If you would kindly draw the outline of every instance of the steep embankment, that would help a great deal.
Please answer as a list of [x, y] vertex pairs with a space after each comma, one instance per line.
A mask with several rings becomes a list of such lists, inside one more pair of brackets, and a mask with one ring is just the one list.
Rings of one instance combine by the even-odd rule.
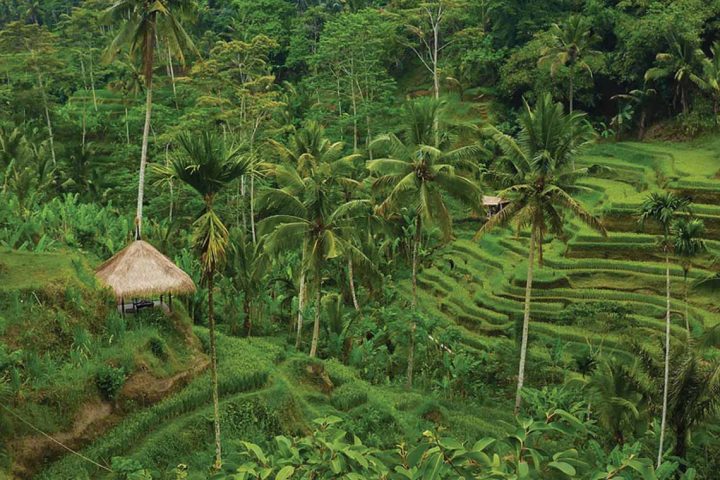
[[139, 407], [153, 404], [187, 384], [190, 379], [206, 368], [207, 360], [190, 329], [189, 320], [179, 311], [169, 317], [157, 312], [123, 318], [115, 312], [113, 299], [96, 285], [93, 274], [83, 256], [72, 252], [52, 253], [33, 253], [2, 250], [0, 256], [0, 388], [4, 408], [0, 420], [0, 443], [7, 475], [13, 478], [28, 478], [45, 464], [67, 453], [67, 449], [81, 449]]

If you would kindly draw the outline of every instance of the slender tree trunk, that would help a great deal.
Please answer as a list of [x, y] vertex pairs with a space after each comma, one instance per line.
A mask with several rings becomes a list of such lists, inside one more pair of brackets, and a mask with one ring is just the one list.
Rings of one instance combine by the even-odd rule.
[[516, 416], [519, 412], [522, 400], [521, 394], [525, 378], [525, 368], [527, 353], [528, 336], [531, 308], [531, 298], [533, 279], [534, 267], [535, 233], [531, 231], [527, 274], [523, 321], [520, 356], [518, 375], [518, 381], [516, 395], [514, 412]]
[[210, 271], [208, 275], [208, 318], [210, 338], [211, 372], [214, 424], [215, 448], [215, 458], [213, 468], [218, 471], [221, 467], [222, 463], [221, 448], [222, 450], [221, 441], [219, 406], [218, 378], [217, 373], [217, 356], [215, 326], [213, 290], [214, 288], [214, 272]]
[[304, 322], [303, 313], [304, 308], [306, 275], [304, 268], [304, 266], [300, 266], [303, 270], [301, 274], [299, 290], [298, 299], [298, 314], [297, 318], [296, 339], [296, 344], [295, 342], [296, 349], [300, 349], [302, 327]]
[[173, 93], [174, 100], [176, 105], [176, 109], [178, 108], [177, 101], [176, 80], [175, 82], [174, 68], [172, 60], [172, 56], [169, 44], [168, 47], [168, 71], [170, 75]]
[[[174, 200], [174, 187], [173, 180], [171, 177], [168, 182], [169, 188], [169, 194], [170, 198], [169, 207], [169, 215], [168, 217], [170, 226], [169, 224], [168, 228], [170, 229], [173, 220]], [[166, 165], [168, 168], [170, 163], [169, 154], [169, 144], [166, 144], [165, 154], [166, 158]]]
[[89, 57], [89, 75], [92, 95], [93, 101], [94, 109], [97, 114], [98, 111], [98, 105], [95, 86], [93, 69], [92, 50]]
[[417, 305], [417, 278], [419, 246], [421, 237], [421, 218], [418, 213], [416, 220], [416, 228], [415, 235], [413, 243], [412, 260], [412, 306], [414, 310]]
[[686, 328], [688, 335], [690, 334], [689, 315], [689, 299], [688, 276], [688, 271], [684, 269], [684, 292], [685, 314], [685, 318]]
[[256, 233], [256, 229], [254, 215], [254, 175], [251, 174], [250, 177], [250, 221], [253, 244], [257, 243]]
[[[676, 442], [674, 450], [674, 455], [681, 458], [685, 459], [687, 452], [687, 430], [683, 427], [676, 427]], [[685, 473], [687, 470], [687, 466], [684, 462], [680, 462], [679, 469], [681, 473]]]
[[243, 302], [243, 309], [245, 317], [244, 320], [244, 327], [246, 332], [246, 336], [249, 337], [251, 336], [252, 323], [250, 302], [247, 298], [247, 292], [245, 292], [246, 297]]
[[664, 376], [663, 399], [660, 433], [659, 446], [657, 464], [658, 468], [662, 462], [668, 403], [669, 373], [670, 347], [671, 308], [670, 265], [669, 255], [666, 247], [666, 318], [665, 357]]
[[[416, 218], [416, 229], [413, 243], [412, 264], [412, 301], [413, 315], [417, 315], [417, 278], [418, 264], [419, 246], [421, 238], [421, 233], [422, 221], [419, 213]], [[408, 353], [407, 380], [407, 388], [411, 389], [413, 384], [414, 362], [415, 335], [417, 324], [415, 319], [411, 326], [409, 350]]]
[[569, 112], [571, 113], [573, 112], [574, 104], [574, 78], [572, 70], [570, 75], [569, 82]]
[[245, 206], [246, 188], [245, 176], [243, 175], [240, 182], [240, 193], [242, 201], [242, 214], [243, 232], [247, 234], [247, 215], [245, 210]]
[[351, 295], [355, 311], [359, 311], [360, 310], [357, 298], [355, 286], [354, 281], [353, 264], [352, 259], [348, 258], [348, 273]]
[[136, 218], [136, 226], [135, 239], [138, 240], [142, 238], [142, 221], [144, 193], [145, 173], [148, 157], [148, 147], [151, 123], [152, 101], [153, 63], [154, 58], [155, 22], [155, 14], [153, 14], [150, 27], [148, 29], [145, 40], [147, 44], [143, 61], [145, 66], [146, 94], [146, 110], [143, 134], [140, 166], [138, 188], [138, 194]]
[[644, 108], [641, 111], [639, 124], [638, 139], [643, 141], [645, 134], [646, 112]]
[[315, 315], [312, 340], [310, 353], [310, 357], [314, 357], [317, 355], [317, 351], [319, 339], [320, 322], [321, 312], [321, 291], [322, 283], [321, 274], [319, 270], [316, 273], [316, 304]]
[[47, 97], [41, 74], [38, 69], [37, 76], [41, 94], [46, 120], [50, 146], [52, 163], [54, 167], [56, 164], [56, 156], [54, 144], [54, 137], [52, 124]]

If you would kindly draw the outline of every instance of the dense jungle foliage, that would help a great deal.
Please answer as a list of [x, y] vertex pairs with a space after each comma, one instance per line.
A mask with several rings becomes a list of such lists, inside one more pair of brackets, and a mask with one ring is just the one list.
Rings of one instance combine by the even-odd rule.
[[[720, 110], [720, 0], [0, 0], [0, 478], [79, 479], [713, 479], [720, 467]], [[151, 309], [125, 314], [94, 272], [106, 259], [141, 240], [146, 240], [191, 276], [198, 290]]]

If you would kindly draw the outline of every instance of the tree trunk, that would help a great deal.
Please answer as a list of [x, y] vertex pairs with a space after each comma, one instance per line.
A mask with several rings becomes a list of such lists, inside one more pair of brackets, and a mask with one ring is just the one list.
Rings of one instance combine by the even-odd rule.
[[573, 71], [571, 70], [569, 81], [569, 113], [573, 113], [574, 103], [574, 82]]
[[252, 236], [253, 244], [257, 243], [256, 229], [254, 215], [254, 175], [250, 174], [250, 196], [249, 200], [250, 204], [250, 216], [251, 232]]
[[659, 446], [657, 464], [658, 468], [662, 462], [664, 442], [667, 415], [668, 401], [669, 375], [670, 340], [671, 314], [671, 298], [670, 275], [670, 262], [669, 255], [666, 247], [666, 320], [665, 357], [664, 376], [663, 399], [660, 433]]
[[93, 69], [92, 52], [91, 50], [89, 58], [89, 75], [92, 94], [94, 109], [97, 114], [98, 111], [98, 105], [95, 86]]
[[416, 220], [416, 230], [414, 239], [413, 243], [412, 260], [412, 306], [414, 310], [417, 305], [417, 285], [418, 255], [419, 245], [421, 237], [421, 218], [418, 213]]
[[213, 468], [218, 471], [222, 466], [221, 448], [221, 438], [220, 427], [219, 404], [218, 381], [217, 370], [217, 355], [215, 329], [213, 290], [214, 286], [214, 272], [210, 271], [208, 275], [208, 317], [210, 340], [211, 368], [211, 376], [213, 405], [214, 425], [215, 447], [215, 458]]
[[516, 416], [519, 412], [522, 400], [521, 395], [525, 377], [525, 367], [527, 352], [528, 335], [531, 306], [531, 297], [534, 268], [535, 233], [531, 231], [527, 274], [523, 321], [520, 356], [517, 387], [514, 411]]
[[127, 106], [125, 106], [125, 117], [126, 137], [127, 144], [129, 147], [131, 143], [130, 138], [129, 118], [129, 114]]
[[47, 97], [41, 74], [38, 69], [37, 76], [44, 108], [47, 126], [48, 131], [52, 162], [54, 167], [56, 164], [56, 156], [54, 144], [54, 137]]
[[353, 266], [352, 259], [348, 259], [348, 273], [350, 289], [354, 308], [357, 312], [360, 310], [357, 298], [354, 281]]
[[[412, 266], [412, 299], [413, 315], [416, 315], [417, 311], [417, 275], [418, 253], [421, 236], [421, 230], [422, 224], [420, 214], [418, 214], [416, 218], [416, 229], [413, 243]], [[411, 328], [409, 349], [408, 354], [407, 379], [407, 387], [408, 389], [412, 388], [413, 383], [414, 361], [415, 333], [417, 326], [416, 321], [413, 321]]]
[[172, 56], [169, 44], [168, 47], [168, 71], [171, 78], [171, 82], [172, 86], [174, 102], [177, 110], [179, 107], [177, 103], [177, 97], [176, 84], [174, 72], [174, 68], [172, 60]]
[[301, 336], [302, 329], [304, 321], [303, 314], [305, 295], [305, 290], [306, 274], [304, 270], [304, 266], [300, 266], [303, 271], [301, 275], [300, 282], [298, 298], [298, 315], [297, 319], [296, 340], [295, 346], [297, 350], [300, 348]]
[[144, 192], [145, 171], [148, 157], [148, 147], [150, 132], [152, 104], [153, 58], [154, 53], [155, 25], [155, 14], [152, 16], [145, 40], [147, 44], [145, 51], [144, 64], [144, 71], [146, 83], [146, 112], [142, 143], [138, 188], [138, 194], [136, 218], [136, 226], [135, 239], [138, 240], [142, 238], [142, 219]]
[[[676, 442], [674, 452], [674, 456], [680, 457], [685, 460], [687, 452], [687, 429], [683, 426], [677, 426], [675, 429], [676, 438]], [[680, 462], [679, 468], [680, 472], [685, 473], [687, 470], [687, 466], [684, 462]]]
[[643, 140], [645, 135], [646, 113], [644, 107], [641, 111], [640, 116], [639, 126], [638, 137], [639, 140]]
[[252, 323], [250, 303], [247, 297], [247, 292], [245, 292], [246, 297], [243, 302], [243, 309], [245, 318], [244, 319], [244, 327], [246, 332], [246, 336], [249, 337], [251, 336]]
[[312, 340], [310, 353], [310, 357], [314, 357], [317, 355], [317, 351], [319, 339], [321, 304], [321, 291], [322, 283], [321, 274], [318, 267], [316, 274], [316, 306]]
[[689, 317], [689, 298], [688, 275], [688, 271], [684, 269], [684, 293], [685, 313], [685, 317], [686, 329], [689, 337], [690, 332]]

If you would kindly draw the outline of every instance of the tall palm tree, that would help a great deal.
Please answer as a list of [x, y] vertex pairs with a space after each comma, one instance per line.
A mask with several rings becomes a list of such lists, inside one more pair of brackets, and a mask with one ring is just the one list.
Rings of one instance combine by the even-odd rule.
[[[354, 263], [370, 264], [369, 260], [353, 243], [355, 220], [368, 214], [369, 201], [360, 199], [344, 201], [335, 188], [343, 170], [347, 165], [345, 161], [340, 160], [332, 163], [322, 163], [309, 170], [310, 176], [303, 177], [297, 167], [286, 163], [276, 166], [273, 170], [273, 175], [278, 184], [277, 188], [268, 188], [260, 199], [264, 209], [273, 213], [259, 223], [259, 230], [266, 235], [265, 246], [272, 254], [301, 248], [301, 295], [307, 277], [314, 279], [315, 313], [310, 357], [316, 356], [319, 342], [323, 273], [327, 262], [335, 258], [351, 258]], [[300, 344], [302, 317], [298, 317], [296, 345]]]
[[146, 94], [146, 111], [141, 152], [135, 234], [136, 239], [141, 238], [145, 174], [148, 157], [148, 146], [151, 121], [154, 63], [157, 40], [161, 40], [167, 43], [169, 51], [184, 63], [185, 59], [184, 50], [197, 52], [191, 39], [182, 26], [182, 20], [190, 17], [195, 4], [194, 0], [116, 0], [107, 12], [114, 21], [122, 23], [117, 34], [106, 51], [105, 60], [110, 61], [116, 57], [121, 50], [126, 49], [131, 57], [139, 57], [145, 82]]
[[667, 38], [669, 51], [656, 54], [656, 61], [658, 66], [648, 69], [645, 75], [645, 81], [651, 81], [672, 76], [676, 86], [674, 96], [674, 105], [680, 99], [683, 113], [687, 115], [689, 108], [688, 90], [691, 84], [691, 76], [697, 72], [700, 61], [696, 42], [672, 32]]
[[502, 153], [501, 163], [498, 167], [497, 180], [508, 186], [498, 194], [510, 202], [502, 211], [489, 219], [477, 232], [476, 239], [496, 228], [511, 223], [519, 230], [529, 226], [530, 237], [522, 335], [517, 390], [515, 401], [515, 413], [519, 412], [522, 398], [521, 394], [524, 382], [529, 323], [531, 312], [531, 295], [536, 251], [538, 255], [538, 262], [542, 266], [544, 237], [549, 232], [563, 238], [565, 234], [566, 214], [570, 214], [592, 228], [605, 235], [605, 229], [598, 219], [572, 198], [571, 193], [578, 188], [574, 184], [576, 179], [589, 173], [589, 169], [575, 169], [573, 159], [581, 148], [589, 143], [593, 136], [592, 130], [582, 114], [564, 113], [562, 103], [555, 104], [549, 94], [539, 100], [533, 110], [526, 103], [526, 110], [520, 121], [521, 131], [517, 140], [491, 126], [489, 132]]
[[665, 255], [666, 271], [666, 321], [665, 344], [665, 362], [662, 415], [658, 457], [658, 466], [662, 461], [664, 438], [666, 424], [669, 381], [670, 357], [671, 298], [670, 271], [670, 255], [672, 248], [670, 240], [672, 224], [679, 212], [688, 210], [690, 201], [686, 198], [677, 196], [671, 192], [653, 193], [648, 196], [641, 206], [639, 220], [642, 226], [649, 220], [656, 222], [661, 228], [662, 232], [661, 247]]
[[553, 23], [550, 28], [550, 36], [552, 43], [541, 51], [541, 58], [537, 61], [541, 65], [549, 63], [551, 67], [551, 72], [554, 77], [560, 67], [565, 65], [569, 70], [569, 85], [568, 95], [569, 111], [573, 113], [574, 101], [574, 80], [578, 69], [587, 71], [592, 78], [593, 74], [592, 70], [586, 60], [598, 54], [592, 47], [599, 39], [592, 31], [590, 21], [581, 15], [571, 15], [562, 24]]
[[242, 156], [238, 148], [228, 148], [212, 134], [207, 132], [197, 136], [183, 135], [179, 137], [180, 154], [171, 160], [168, 165], [157, 168], [160, 172], [172, 178], [178, 179], [192, 188], [201, 196], [205, 204], [203, 212], [193, 225], [193, 243], [199, 251], [203, 274], [208, 290], [208, 318], [210, 342], [212, 394], [213, 396], [215, 443], [216, 450], [214, 468], [219, 469], [222, 464], [217, 369], [217, 357], [215, 333], [214, 298], [214, 275], [226, 263], [229, 239], [229, 231], [216, 211], [214, 202], [218, 193], [229, 184], [241, 176], [252, 172], [254, 167], [251, 157]]
[[720, 105], [720, 42], [716, 41], [711, 48], [711, 57], [706, 56], [702, 51], [698, 51], [697, 55], [701, 60], [702, 72], [699, 74], [691, 73], [690, 78], [700, 89], [710, 94], [713, 103], [714, 120], [717, 126], [719, 121], [718, 116]]
[[[417, 281], [419, 249], [424, 229], [431, 225], [438, 226], [444, 242], [452, 238], [452, 216], [446, 205], [446, 196], [450, 196], [477, 212], [482, 211], [482, 193], [476, 182], [459, 171], [457, 165], [469, 159], [475, 159], [483, 150], [478, 144], [449, 149], [434, 144], [436, 120], [440, 114], [440, 102], [429, 100], [420, 100], [406, 105], [404, 132], [402, 139], [394, 134], [381, 135], [371, 143], [371, 148], [387, 152], [387, 157], [369, 161], [366, 166], [376, 178], [373, 185], [377, 188], [386, 188], [390, 191], [377, 209], [380, 214], [395, 213], [405, 206], [414, 214], [414, 236], [412, 245], [412, 307], [417, 307]], [[407, 385], [412, 386], [414, 354], [414, 344], [412, 337], [408, 357]], [[411, 331], [415, 331], [416, 325], [412, 324]]]
[[679, 257], [681, 265], [683, 269], [684, 281], [684, 295], [686, 328], [689, 334], [690, 330], [689, 322], [688, 279], [689, 272], [692, 266], [693, 259], [707, 251], [706, 243], [702, 238], [705, 232], [705, 226], [703, 221], [699, 219], [678, 219], [673, 224], [671, 228], [673, 239], [673, 249], [676, 256]]
[[[312, 177], [318, 172], [318, 168], [322, 166], [323, 172], [332, 171], [331, 177], [322, 181], [327, 184], [329, 180], [338, 184], [337, 186], [345, 189], [358, 187], [359, 183], [350, 177], [353, 163], [361, 157], [356, 154], [345, 155], [345, 146], [343, 142], [333, 142], [325, 136], [325, 129], [320, 123], [311, 120], [305, 123], [303, 127], [290, 136], [287, 145], [274, 140], [268, 142], [272, 154], [278, 157], [281, 162], [294, 166], [299, 176], [304, 177]], [[306, 283], [305, 270], [301, 269], [299, 285], [296, 348], [300, 347], [301, 329], [304, 321], [303, 314], [306, 301]], [[351, 287], [354, 293], [354, 282], [352, 278], [352, 259], [348, 259], [350, 282]]]

